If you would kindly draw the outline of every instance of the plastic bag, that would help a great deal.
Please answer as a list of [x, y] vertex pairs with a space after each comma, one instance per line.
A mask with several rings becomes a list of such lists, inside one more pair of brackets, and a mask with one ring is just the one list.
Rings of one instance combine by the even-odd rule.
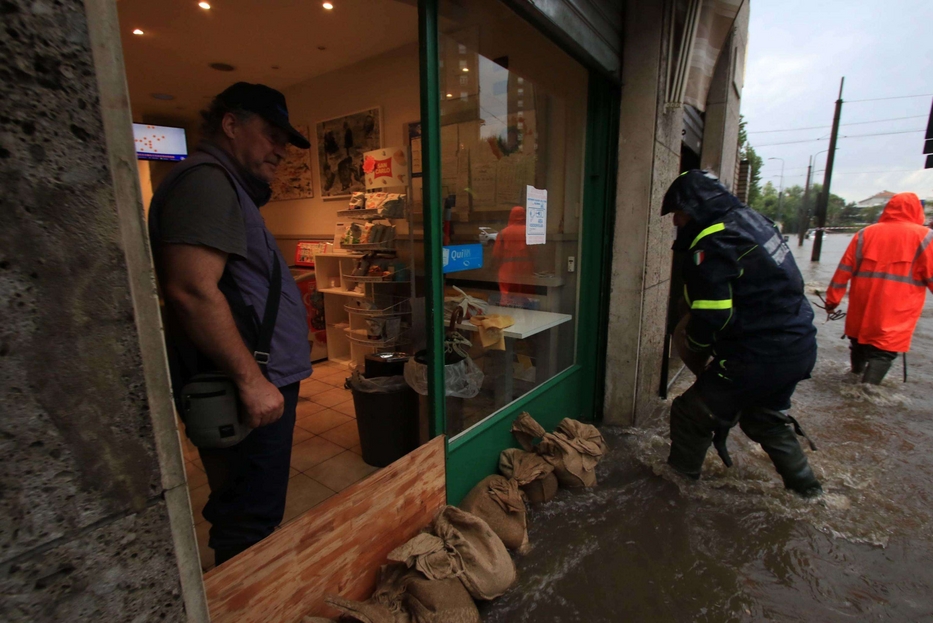
[[407, 387], [406, 377], [402, 375], [381, 377], [367, 378], [360, 375], [358, 371], [354, 371], [352, 375], [347, 381], [346, 385], [350, 390], [366, 393], [392, 393], [400, 391]]
[[[447, 396], [463, 398], [474, 398], [480, 391], [484, 378], [484, 372], [468, 357], [459, 362], [445, 365], [445, 392]], [[428, 365], [417, 362], [413, 357], [404, 366], [404, 378], [408, 385], [421, 395], [428, 395]]]

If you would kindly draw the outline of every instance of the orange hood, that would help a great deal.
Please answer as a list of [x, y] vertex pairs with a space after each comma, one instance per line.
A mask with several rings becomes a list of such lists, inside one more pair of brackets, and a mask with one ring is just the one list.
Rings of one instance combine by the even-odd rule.
[[917, 195], [913, 193], [897, 193], [886, 205], [878, 222], [908, 222], [922, 225], [924, 222], [924, 215], [923, 208]]

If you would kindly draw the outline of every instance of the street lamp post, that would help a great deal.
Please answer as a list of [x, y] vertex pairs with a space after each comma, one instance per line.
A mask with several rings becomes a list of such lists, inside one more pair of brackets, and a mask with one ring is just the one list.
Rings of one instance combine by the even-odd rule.
[[780, 160], [782, 164], [781, 167], [780, 181], [779, 200], [778, 212], [782, 219], [783, 217], [783, 194], [784, 172], [784, 168], [785, 164], [783, 158], [771, 157], [766, 160]]

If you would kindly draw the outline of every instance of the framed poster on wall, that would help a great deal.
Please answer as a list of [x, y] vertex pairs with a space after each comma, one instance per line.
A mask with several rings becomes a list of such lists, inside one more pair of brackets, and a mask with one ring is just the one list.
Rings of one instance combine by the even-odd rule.
[[317, 133], [321, 187], [321, 196], [326, 199], [347, 197], [353, 192], [365, 191], [363, 164], [363, 153], [382, 148], [381, 131], [381, 109], [376, 107], [317, 123]]
[[[310, 198], [314, 198], [311, 153], [311, 149], [301, 149], [288, 143], [285, 159], [281, 163], [271, 186], [272, 194], [270, 200], [273, 201]], [[306, 138], [310, 137], [309, 126], [299, 125], [295, 128]]]

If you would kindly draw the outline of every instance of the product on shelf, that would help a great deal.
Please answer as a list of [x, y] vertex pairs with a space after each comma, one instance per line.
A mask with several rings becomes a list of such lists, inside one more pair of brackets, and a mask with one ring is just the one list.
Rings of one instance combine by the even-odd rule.
[[348, 209], [366, 209], [366, 192], [352, 192], [350, 200]]

